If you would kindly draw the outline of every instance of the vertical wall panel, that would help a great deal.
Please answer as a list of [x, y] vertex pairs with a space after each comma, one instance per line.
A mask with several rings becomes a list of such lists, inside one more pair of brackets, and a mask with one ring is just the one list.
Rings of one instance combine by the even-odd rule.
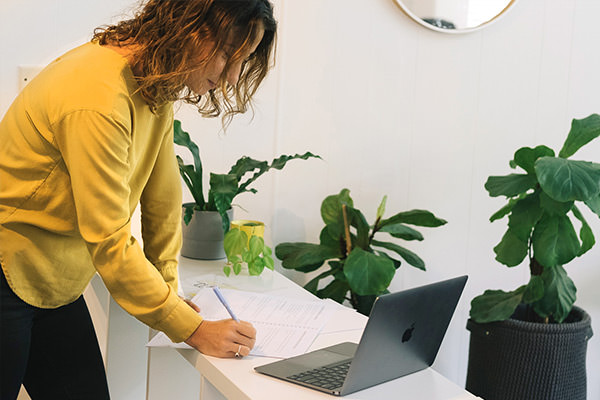
[[[273, 0], [280, 25], [277, 64], [257, 94], [255, 115], [238, 116], [224, 134], [219, 121], [201, 119], [190, 106], [180, 106], [177, 116], [199, 144], [206, 172], [225, 172], [243, 154], [262, 160], [309, 150], [323, 156], [323, 160], [293, 161], [282, 171], [270, 172], [256, 182], [257, 195], [244, 194], [235, 199], [246, 211], [236, 208], [236, 216], [263, 219], [267, 224], [267, 241], [274, 246], [283, 241], [317, 241], [322, 224], [318, 208], [324, 197], [348, 186], [357, 205], [371, 222], [382, 195], [388, 194], [388, 213], [415, 208], [426, 208], [449, 221], [445, 227], [422, 230], [426, 241], [405, 244], [425, 259], [429, 269], [425, 273], [403, 265], [391, 285], [392, 291], [468, 272], [469, 281], [435, 367], [460, 385], [464, 384], [468, 341], [465, 325], [471, 298], [489, 288], [510, 290], [526, 281], [528, 273], [525, 265], [510, 269], [495, 261], [492, 249], [505, 231], [506, 220], [490, 223], [487, 218], [505, 202], [488, 196], [482, 185], [488, 176], [511, 173], [508, 162], [517, 148], [544, 143], [557, 149], [562, 144], [573, 117], [580, 118], [600, 110], [600, 54], [595, 50], [600, 40], [600, 3], [595, 0], [550, 1], [546, 0], [522, 0], [502, 19], [481, 30], [463, 35], [446, 35], [426, 29], [408, 18], [391, 0]], [[5, 0], [0, 2], [0, 32], [6, 40], [0, 42], [0, 115], [5, 111], [17, 92], [17, 65], [46, 63], [66, 49], [89, 38], [93, 28], [123, 13], [135, 1], [123, 0], [97, 2], [70, 0]], [[600, 300], [594, 295], [599, 284], [600, 245], [570, 264], [567, 268], [579, 289], [577, 302], [591, 312], [595, 329], [600, 318]], [[590, 342], [588, 369], [591, 378], [600, 374], [600, 346], [596, 336]], [[599, 160], [600, 143], [594, 143], [581, 150], [575, 158]], [[600, 237], [600, 219], [584, 210], [595, 234]], [[589, 398], [600, 397], [600, 382], [589, 379]], [[305, 274], [289, 274], [301, 284], [308, 278]], [[183, 148], [177, 152], [191, 160]]]

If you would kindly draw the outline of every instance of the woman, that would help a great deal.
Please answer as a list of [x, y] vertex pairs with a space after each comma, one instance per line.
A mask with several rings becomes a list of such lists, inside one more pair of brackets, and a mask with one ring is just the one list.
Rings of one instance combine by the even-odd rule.
[[[0, 123], [0, 319], [0, 399], [15, 399], [22, 382], [33, 399], [108, 398], [105, 372], [88, 311], [81, 293], [97, 271], [116, 302], [148, 326], [165, 332], [175, 343], [183, 341], [205, 354], [222, 357], [247, 356], [255, 342], [255, 329], [248, 322], [204, 321], [194, 308], [177, 296], [177, 256], [181, 243], [181, 186], [173, 148], [173, 102], [181, 99], [196, 106], [204, 116], [221, 116], [226, 125], [234, 114], [246, 111], [252, 97], [268, 70], [277, 29], [269, 0], [147, 0], [133, 19], [95, 30], [93, 41], [74, 49], [52, 62], [19, 94]], [[142, 213], [143, 250], [130, 233], [131, 215], [139, 202]]]

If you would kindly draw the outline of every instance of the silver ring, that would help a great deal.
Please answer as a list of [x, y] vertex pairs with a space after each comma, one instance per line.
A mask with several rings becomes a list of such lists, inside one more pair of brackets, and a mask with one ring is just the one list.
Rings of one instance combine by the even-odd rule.
[[241, 343], [238, 347], [238, 349], [236, 353], [235, 354], [235, 358], [241, 358], [241, 353], [240, 355], [241, 347]]

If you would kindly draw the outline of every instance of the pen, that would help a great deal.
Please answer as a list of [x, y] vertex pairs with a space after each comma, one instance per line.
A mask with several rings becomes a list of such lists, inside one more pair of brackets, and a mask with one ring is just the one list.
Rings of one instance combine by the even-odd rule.
[[231, 318], [237, 322], [239, 322], [239, 320], [233, 312], [230, 307], [220, 290], [216, 285], [213, 289], [214, 292], [218, 298], [220, 302], [221, 302], [228, 312], [230, 314]]

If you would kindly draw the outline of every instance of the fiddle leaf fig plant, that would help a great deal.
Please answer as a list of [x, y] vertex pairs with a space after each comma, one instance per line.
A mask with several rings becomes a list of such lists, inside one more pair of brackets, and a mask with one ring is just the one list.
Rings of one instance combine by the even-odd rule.
[[[384, 237], [391, 237], [408, 241], [423, 240], [422, 234], [410, 226], [436, 227], [446, 224], [445, 220], [438, 218], [427, 210], [414, 210], [398, 213], [388, 218], [384, 218], [387, 195], [383, 198], [377, 210], [375, 221], [371, 226], [366, 220], [362, 212], [355, 207], [348, 189], [343, 189], [339, 194], [326, 197], [321, 206], [321, 215], [325, 225], [320, 234], [319, 243], [290, 242], [277, 245], [275, 249], [276, 257], [281, 260], [283, 267], [307, 273], [318, 270], [326, 261], [329, 268], [307, 283], [304, 288], [321, 298], [330, 298], [340, 303], [348, 300], [353, 307], [367, 316], [377, 295], [385, 293], [396, 271], [403, 261], [416, 268], [425, 270], [425, 263], [419, 256], [410, 250], [392, 241], [385, 241]], [[319, 282], [327, 277], [330, 283], [319, 289]]]
[[274, 269], [274, 262], [272, 256], [272, 249], [264, 243], [264, 239], [259, 236], [253, 235], [249, 238], [245, 232], [237, 228], [232, 228], [225, 234], [224, 243], [224, 248], [228, 261], [223, 270], [226, 276], [229, 276], [232, 271], [238, 276], [244, 263], [248, 266], [249, 275], [260, 275], [263, 271], [265, 267], [272, 270]]
[[282, 170], [288, 161], [296, 159], [306, 160], [310, 158], [322, 158], [307, 151], [305, 154], [282, 155], [273, 160], [270, 164], [266, 161], [259, 161], [246, 156], [241, 157], [231, 168], [227, 174], [210, 173], [208, 195], [205, 199], [203, 185], [203, 168], [198, 147], [191, 139], [189, 133], [183, 131], [180, 120], [174, 120], [174, 140], [175, 144], [186, 147], [191, 153], [193, 157], [193, 164], [186, 165], [181, 157], [177, 156], [180, 174], [194, 199], [194, 203], [184, 205], [184, 221], [187, 225], [192, 217], [194, 210], [205, 211], [218, 211], [221, 216], [224, 232], [229, 231], [230, 223], [227, 211], [231, 207], [234, 197], [245, 192], [257, 193], [256, 189], [250, 187], [260, 176], [272, 169]]
[[[490, 176], [484, 186], [491, 197], [505, 196], [508, 200], [507, 204], [489, 218], [491, 222], [508, 217], [508, 229], [494, 250], [497, 261], [509, 267], [519, 266], [524, 259], [528, 259], [530, 274], [529, 282], [510, 292], [499, 290], [487, 290], [472, 300], [470, 315], [473, 320], [482, 323], [509, 319], [519, 304], [525, 304], [544, 322], [563, 322], [569, 314], [576, 299], [576, 288], [563, 266], [588, 251], [595, 245], [595, 239], [591, 229], [579, 207], [586, 206], [595, 214], [600, 216], [600, 163], [568, 159], [583, 146], [600, 135], [600, 115], [593, 114], [583, 119], [573, 119], [570, 131], [562, 148], [556, 157], [554, 151], [548, 147], [541, 145], [534, 148], [524, 147], [517, 150], [510, 164], [512, 168], [520, 167], [524, 172], [501, 176]], [[579, 224], [579, 235], [572, 223]]]

